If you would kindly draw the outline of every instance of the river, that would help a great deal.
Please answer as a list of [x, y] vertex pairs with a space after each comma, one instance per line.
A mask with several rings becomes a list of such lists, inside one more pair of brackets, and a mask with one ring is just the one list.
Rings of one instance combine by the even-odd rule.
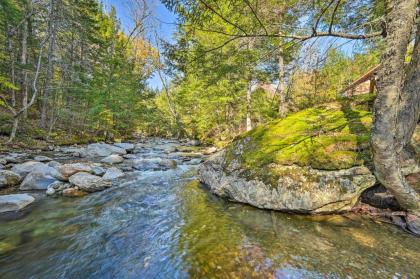
[[[240, 278], [420, 278], [420, 243], [418, 239], [390, 225], [378, 223], [355, 215], [309, 217], [255, 209], [249, 206], [228, 202], [212, 195], [197, 180], [197, 164], [178, 161], [178, 168], [165, 171], [139, 171], [130, 173], [110, 189], [81, 198], [48, 198], [38, 193], [38, 201], [27, 213], [15, 218], [0, 218], [0, 278], [6, 279], [31, 278]], [[160, 157], [169, 156], [158, 146], [149, 145], [139, 156]]]

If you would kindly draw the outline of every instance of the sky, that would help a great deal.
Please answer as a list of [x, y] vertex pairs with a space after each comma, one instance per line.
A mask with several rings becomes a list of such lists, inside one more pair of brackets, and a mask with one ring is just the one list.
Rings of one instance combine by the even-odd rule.
[[[158, 0], [146, 0], [148, 6], [152, 13], [152, 17], [150, 21], [150, 29], [153, 25], [154, 29], [155, 27], [160, 38], [166, 41], [172, 42], [172, 36], [176, 29], [176, 24], [175, 26], [176, 19], [175, 15], [170, 11]], [[122, 26], [125, 31], [132, 29], [133, 23], [131, 19], [130, 10], [128, 5], [129, 1], [121, 0], [102, 0], [107, 10], [112, 6], [116, 7], [117, 14]], [[152, 88], [162, 89], [162, 84], [160, 80], [157, 75], [155, 75], [147, 81], [149, 85]], [[150, 32], [152, 30], [147, 30]]]

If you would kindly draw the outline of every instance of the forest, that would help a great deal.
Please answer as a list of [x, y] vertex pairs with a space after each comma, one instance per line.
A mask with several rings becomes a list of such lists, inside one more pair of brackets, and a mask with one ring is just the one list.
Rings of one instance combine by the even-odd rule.
[[[65, 0], [0, 0], [0, 228], [0, 278], [27, 278], [32, 268], [35, 278], [94, 278], [182, 278], [374, 278], [416, 278], [420, 273], [416, 263], [420, 258], [418, 240], [420, 232], [420, 3], [415, 0]], [[20, 270], [13, 260], [21, 259], [28, 265]], [[395, 265], [383, 262], [383, 258], [396, 256]], [[32, 255], [38, 246], [44, 254], [38, 259]], [[115, 254], [109, 251], [117, 247], [126, 250]], [[81, 259], [72, 262], [66, 253]], [[92, 243], [84, 243], [84, 237], [91, 239]], [[139, 249], [134, 251], [131, 242]]]

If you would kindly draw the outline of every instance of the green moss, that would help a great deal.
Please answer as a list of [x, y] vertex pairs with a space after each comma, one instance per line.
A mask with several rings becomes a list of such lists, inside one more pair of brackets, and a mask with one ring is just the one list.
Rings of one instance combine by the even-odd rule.
[[227, 163], [236, 157], [240, 164], [247, 169], [263, 168], [270, 164], [310, 166], [317, 169], [336, 170], [364, 164], [370, 159], [368, 147], [369, 136], [372, 120], [370, 112], [354, 109], [344, 104], [330, 104], [326, 106], [307, 109], [291, 115], [283, 119], [274, 121], [263, 126], [258, 127], [242, 136], [227, 149]]

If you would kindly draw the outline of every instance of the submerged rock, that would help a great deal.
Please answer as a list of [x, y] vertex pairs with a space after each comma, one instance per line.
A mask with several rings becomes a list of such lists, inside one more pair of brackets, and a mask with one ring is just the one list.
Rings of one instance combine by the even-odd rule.
[[113, 145], [102, 143], [96, 143], [94, 144], [89, 144], [87, 147], [86, 151], [88, 156], [93, 157], [105, 157], [114, 154], [123, 155], [127, 153], [125, 149]]
[[213, 193], [238, 202], [247, 203], [260, 208], [312, 214], [321, 213], [334, 213], [348, 211], [354, 206], [362, 192], [376, 183], [375, 177], [364, 164], [370, 159], [368, 145], [371, 116], [369, 112], [353, 110], [337, 106], [332, 108], [314, 108], [305, 110], [257, 128], [239, 138], [224, 151], [215, 154], [199, 167], [199, 174], [202, 182], [208, 185]]
[[112, 180], [124, 176], [124, 173], [119, 169], [115, 167], [111, 167], [113, 168], [108, 169], [102, 178], [106, 180]]
[[11, 171], [5, 170], [0, 170], [0, 188], [6, 187], [13, 186], [17, 185], [22, 179], [20, 175]]
[[73, 187], [71, 188], [70, 188], [63, 190], [62, 195], [65, 197], [82, 197], [88, 194], [87, 192], [79, 190], [79, 188], [77, 187]]
[[35, 199], [31, 196], [27, 194], [12, 194], [10, 195], [4, 195], [0, 196], [0, 213], [12, 211], [17, 211], [22, 209], [32, 203]]
[[123, 162], [124, 161], [123, 157], [122, 157], [118, 155], [113, 154], [113, 155], [108, 156], [100, 161], [103, 163], [110, 164], [118, 164]]
[[69, 178], [69, 182], [74, 185], [79, 187], [80, 190], [88, 192], [94, 192], [103, 190], [112, 186], [111, 182], [105, 180], [98, 176], [93, 175], [85, 172], [80, 172], [73, 175]]

